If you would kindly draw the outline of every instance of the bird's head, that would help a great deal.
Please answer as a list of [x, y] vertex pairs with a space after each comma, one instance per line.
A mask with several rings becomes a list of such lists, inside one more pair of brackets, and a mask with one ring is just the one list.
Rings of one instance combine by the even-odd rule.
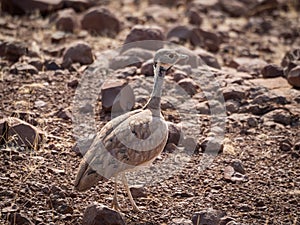
[[154, 69], [159, 72], [158, 73], [159, 76], [166, 73], [170, 68], [178, 62], [178, 61], [183, 60], [188, 58], [188, 56], [183, 54], [178, 53], [176, 50], [170, 49], [161, 49], [157, 51], [154, 57]]

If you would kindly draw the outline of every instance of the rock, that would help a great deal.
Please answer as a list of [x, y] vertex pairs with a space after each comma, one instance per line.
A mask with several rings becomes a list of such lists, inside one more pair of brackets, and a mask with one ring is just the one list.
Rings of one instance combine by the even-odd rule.
[[[163, 47], [163, 42], [162, 42], [165, 38], [162, 28], [157, 26], [147, 26], [137, 25], [132, 28], [130, 32], [127, 36], [125, 40], [125, 45], [124, 45], [122, 50], [124, 51], [130, 48], [140, 48], [144, 49], [153, 50], [155, 51]], [[140, 41], [145, 41], [147, 42], [136, 43]], [[133, 44], [128, 44], [131, 43]]]
[[292, 120], [290, 113], [286, 110], [282, 109], [276, 109], [267, 113], [263, 116], [264, 122], [270, 121], [270, 120], [275, 122], [278, 123], [285, 125], [290, 125]]
[[201, 102], [196, 105], [196, 110], [199, 111], [200, 114], [208, 115], [210, 114], [210, 110], [209, 105], [207, 101], [203, 102]]
[[130, 187], [130, 190], [133, 198], [146, 198], [147, 196], [146, 189], [142, 186], [134, 186]]
[[176, 219], [172, 219], [171, 223], [167, 224], [170, 225], [193, 225], [192, 221], [188, 219], [180, 218], [174, 218]]
[[72, 118], [72, 114], [70, 110], [68, 109], [60, 108], [54, 115], [58, 117], [59, 118], [66, 120], [71, 120]]
[[294, 145], [294, 150], [296, 151], [300, 151], [300, 140], [298, 140]]
[[181, 79], [178, 83], [178, 85], [184, 89], [190, 96], [192, 96], [197, 93], [198, 86], [196, 82], [193, 79], [189, 78], [183, 78], [185, 79]]
[[86, 136], [85, 137], [78, 140], [77, 139], [77, 143], [72, 147], [72, 151], [74, 151], [77, 155], [81, 155], [84, 156], [90, 147], [94, 140], [95, 136], [94, 134]]
[[197, 212], [192, 216], [192, 219], [193, 225], [216, 225], [220, 223], [222, 217], [226, 216], [226, 213], [222, 211], [213, 209], [212, 208], [208, 208], [208, 209]]
[[241, 72], [245, 72], [257, 74], [257, 75], [261, 73], [262, 69], [268, 64], [263, 60], [258, 58], [242, 57], [236, 57], [238, 58], [234, 58], [229, 64], [229, 66], [235, 68], [239, 71]]
[[16, 62], [18, 63], [16, 63], [11, 67], [10, 72], [10, 73], [18, 75], [19, 74], [29, 74], [33, 75], [34, 74], [38, 74], [38, 70], [34, 66], [30, 65], [31, 64]]
[[57, 13], [57, 16], [55, 24], [56, 25], [56, 29], [67, 32], [74, 32], [75, 30], [78, 26], [77, 16], [74, 10], [72, 9], [64, 9], [66, 10], [62, 10]]
[[203, 153], [212, 154], [217, 154], [222, 152], [224, 147], [223, 142], [223, 141], [218, 138], [213, 136], [208, 136], [210, 137], [205, 138], [205, 140], [200, 144], [201, 150]]
[[240, 172], [238, 173], [244, 174], [246, 173], [243, 165], [241, 161], [241, 160], [236, 159], [232, 161], [230, 165], [234, 168], [235, 172]]
[[181, 0], [148, 0], [148, 4], [151, 5], [160, 5], [167, 6], [171, 7], [176, 6], [179, 4], [183, 3], [183, 1]]
[[79, 83], [80, 82], [76, 79], [72, 80], [67, 83], [67, 86], [73, 89], [76, 89], [78, 87]]
[[251, 8], [255, 5], [257, 1], [255, 0], [248, 0], [244, 1], [236, 0], [219, 0], [220, 5], [224, 11], [226, 11], [230, 15], [236, 17], [243, 16], [247, 15], [247, 14]]
[[174, 40], [174, 37], [177, 41], [178, 42], [186, 42], [190, 40], [191, 32], [191, 28], [187, 26], [183, 25], [178, 25], [180, 26], [176, 26], [170, 29], [167, 34], [167, 39], [170, 40]]
[[16, 41], [1, 41], [0, 39], [0, 57], [2, 57], [6, 59], [14, 62], [18, 61], [20, 57], [27, 54], [28, 50], [26, 44], [22, 42]]
[[28, 64], [34, 66], [38, 71], [42, 71], [43, 70], [44, 62], [39, 58], [32, 57], [34, 58], [29, 58], [28, 60]]
[[261, 72], [264, 78], [270, 78], [279, 77], [284, 75], [283, 72], [283, 68], [282, 68], [279, 66], [275, 64], [270, 64], [266, 65], [266, 66], [262, 68]]
[[174, 143], [172, 144], [178, 145], [179, 142], [182, 134], [181, 135], [181, 131], [180, 126], [179, 128], [176, 124], [169, 122], [168, 123], [168, 135], [167, 144], [170, 143]]
[[[87, 0], [63, 0], [64, 4], [64, 7], [67, 8], [71, 8], [75, 10], [77, 12], [81, 12], [86, 10], [90, 8], [91, 7], [93, 7], [96, 3], [95, 1]], [[101, 3], [104, 3], [104, 1], [101, 1]]]
[[225, 101], [230, 100], [235, 100], [239, 101], [245, 99], [248, 94], [245, 87], [235, 84], [233, 85], [227, 86], [223, 88], [222, 89], [223, 94]]
[[96, 203], [89, 205], [86, 209], [84, 213], [82, 221], [82, 225], [125, 225], [125, 223], [120, 213], [114, 210], [110, 209], [104, 205]]
[[191, 31], [190, 40], [191, 44], [195, 46], [199, 46], [204, 48], [212, 52], [217, 52], [219, 49], [221, 42], [220, 36], [213, 32], [202, 30], [204, 29], [198, 28], [193, 28]]
[[287, 76], [287, 79], [289, 83], [293, 86], [297, 88], [300, 88], [300, 65], [298, 66], [297, 66], [290, 70], [290, 71]]
[[300, 48], [294, 48], [287, 52], [281, 62], [281, 65], [284, 69], [284, 74], [287, 76], [292, 69], [297, 66], [300, 65]]
[[1, 3], [1, 7], [3, 11], [6, 11], [13, 15], [17, 14], [32, 13], [38, 11], [44, 14], [47, 13], [52, 12], [59, 9], [63, 7], [63, 0], [25, 0], [21, 1], [15, 0], [2, 0]]
[[183, 79], [188, 77], [186, 73], [183, 71], [179, 70], [175, 70], [172, 74], [173, 80], [176, 82], [178, 82]]
[[192, 9], [188, 11], [187, 14], [188, 19], [189, 23], [193, 25], [200, 26], [202, 24], [203, 20], [203, 19], [198, 12], [199, 11], [197, 11], [193, 9]]
[[45, 69], [48, 71], [56, 71], [62, 69], [60, 65], [58, 64], [59, 63], [53, 60], [45, 60], [44, 65]]
[[281, 141], [280, 140], [279, 146], [280, 150], [286, 152], [287, 152], [292, 150], [292, 142], [291, 144], [290, 140], [286, 139]]
[[[15, 117], [26, 122], [32, 124], [30, 125], [37, 126], [38, 124], [38, 123], [34, 118], [38, 116], [34, 113], [27, 111], [14, 111], [11, 113], [11, 117]], [[0, 134], [1, 132], [1, 127], [0, 129]]]
[[82, 29], [88, 30], [90, 33], [94, 34], [107, 36], [112, 37], [114, 37], [120, 32], [121, 28], [121, 24], [118, 18], [111, 12], [106, 8], [102, 7], [94, 7], [87, 11], [83, 16], [81, 20], [81, 25]]
[[79, 63], [84, 65], [89, 64], [90, 64], [94, 61], [93, 57], [92, 50], [89, 44], [85, 43], [86, 42], [78, 41], [80, 42], [75, 42], [70, 45], [64, 52], [63, 57], [63, 61], [62, 63], [63, 67], [67, 68], [73, 63]]
[[[203, 49], [199, 48], [198, 48], [193, 52], [200, 57], [200, 63], [201, 64], [205, 63], [205, 64], [209, 66], [217, 69], [221, 69], [221, 67], [216, 57], [212, 54]], [[201, 62], [202, 61], [203, 59], [203, 62]]]
[[153, 59], [151, 59], [147, 61], [142, 64], [141, 69], [141, 74], [143, 74], [147, 76], [154, 76], [154, 72], [153, 67], [154, 66]]
[[133, 107], [135, 103], [135, 99], [133, 91], [127, 84], [128, 83], [124, 80], [106, 80], [103, 84], [101, 88], [102, 103], [102, 107], [105, 111], [109, 111], [112, 110], [116, 113], [121, 112], [125, 112], [130, 111]]
[[14, 212], [16, 213], [10, 213], [8, 219], [11, 225], [34, 225], [34, 224], [29, 218], [22, 214], [18, 212]]
[[18, 145], [19, 146], [23, 146], [37, 150], [42, 142], [43, 142], [44, 136], [43, 132], [39, 130], [39, 129], [28, 123], [17, 118], [13, 117], [9, 117], [4, 119], [0, 120], [0, 124], [2, 124], [2, 135], [4, 138], [5, 143], [14, 143]]
[[248, 179], [249, 178], [245, 175], [237, 171], [235, 171], [235, 168], [231, 166], [228, 166], [224, 168], [224, 174], [223, 176], [225, 180], [235, 182], [246, 182]]
[[226, 110], [227, 112], [234, 113], [238, 112], [240, 105], [241, 104], [237, 101], [230, 99], [229, 100], [225, 102]]

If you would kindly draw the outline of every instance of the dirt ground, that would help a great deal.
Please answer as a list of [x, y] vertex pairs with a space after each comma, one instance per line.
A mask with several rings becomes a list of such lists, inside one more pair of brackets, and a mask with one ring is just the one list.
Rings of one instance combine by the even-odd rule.
[[[124, 209], [123, 214], [127, 224], [175, 224], [174, 219], [184, 218], [190, 220], [196, 212], [210, 208], [223, 211], [238, 224], [287, 225], [300, 225], [300, 149], [300, 137], [299, 126], [300, 108], [299, 101], [300, 91], [288, 83], [284, 77], [267, 79], [262, 77], [260, 71], [256, 74], [247, 67], [242, 75], [248, 74], [250, 78], [242, 78], [241, 85], [247, 87], [248, 94], [235, 112], [227, 112], [224, 148], [214, 159], [213, 163], [205, 170], [199, 172], [198, 166], [204, 154], [200, 151], [195, 152], [188, 163], [180, 170], [159, 183], [148, 184], [145, 188], [147, 197], [137, 198], [136, 202], [143, 210], [138, 213], [133, 211], [123, 188], [118, 191], [120, 204]], [[0, 224], [11, 224], [9, 216], [16, 212], [20, 213], [35, 224], [81, 224], [84, 211], [89, 204], [96, 202], [110, 206], [113, 195], [113, 180], [98, 185], [84, 193], [74, 191], [73, 184], [77, 169], [82, 157], [74, 151], [75, 140], [72, 119], [59, 117], [57, 113], [62, 110], [72, 113], [72, 109], [76, 88], [70, 87], [69, 83], [75, 80], [80, 81], [87, 66], [77, 64], [68, 69], [48, 70], [41, 69], [37, 74], [14, 74], [10, 69], [15, 63], [1, 57], [0, 70], [0, 118], [10, 117], [16, 111], [29, 113], [36, 124], [46, 135], [46, 141], [38, 151], [22, 147], [1, 145], [0, 150]], [[222, 42], [217, 51], [211, 51], [221, 65], [220, 71], [230, 76], [220, 76], [220, 81], [230, 82], [239, 72], [229, 64], [234, 59], [245, 55], [263, 60], [268, 64], [273, 63], [279, 65], [287, 51], [300, 46], [300, 30], [299, 11], [291, 6], [284, 6], [246, 16], [233, 17], [218, 9], [214, 10], [207, 9], [200, 12], [203, 22], [201, 27], [206, 30], [217, 32], [223, 35]], [[83, 40], [90, 45], [94, 54], [100, 51], [121, 46], [135, 22], [128, 21], [129, 15], [140, 20], [142, 24], [162, 26], [166, 33], [171, 26], [188, 23], [185, 12], [189, 9], [187, 4], [177, 7], [169, 7], [172, 12], [180, 17], [171, 20], [157, 19], [150, 19], [144, 15], [147, 3], [143, 1], [139, 7], [133, 4], [123, 5], [113, 1], [106, 6], [125, 24], [117, 37], [94, 36], [81, 30], [66, 35], [57, 43], [53, 42], [53, 34], [57, 31], [51, 19], [51, 13], [43, 17], [38, 14], [15, 16], [2, 12], [0, 19], [0, 40], [17, 40], [27, 44], [30, 49], [38, 49], [38, 57], [42, 62], [49, 60], [60, 63], [63, 57], [50, 55], [48, 51], [61, 48], [76, 40]], [[235, 181], [224, 178], [224, 172], [233, 160], [240, 160], [245, 170], [242, 179]], [[262, 103], [254, 103], [253, 99], [257, 96], [261, 86], [266, 87], [266, 93], [274, 93], [288, 102], [283, 104], [270, 100]], [[267, 114], [280, 108], [289, 113], [289, 124], [271, 120]], [[199, 121], [202, 121], [203, 135], [197, 141], [201, 144], [207, 134], [209, 115], [199, 114]], [[97, 116], [98, 128], [102, 128], [110, 114], [103, 112], [99, 103]], [[254, 113], [245, 109], [247, 104], [272, 107], [261, 113]], [[170, 118], [175, 111], [166, 109], [162, 112]], [[168, 157], [172, 153], [165, 151], [159, 159]], [[182, 44], [190, 49], [198, 48], [188, 43]], [[255, 126], [251, 125], [248, 118], [255, 118]]]

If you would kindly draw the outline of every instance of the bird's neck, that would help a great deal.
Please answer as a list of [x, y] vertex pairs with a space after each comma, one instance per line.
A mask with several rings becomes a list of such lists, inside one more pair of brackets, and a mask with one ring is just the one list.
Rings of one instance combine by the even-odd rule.
[[159, 66], [156, 66], [154, 69], [154, 85], [152, 93], [151, 93], [149, 101], [147, 103], [144, 108], [146, 108], [159, 111], [160, 112], [161, 101], [162, 89], [164, 78], [166, 71], [163, 67]]

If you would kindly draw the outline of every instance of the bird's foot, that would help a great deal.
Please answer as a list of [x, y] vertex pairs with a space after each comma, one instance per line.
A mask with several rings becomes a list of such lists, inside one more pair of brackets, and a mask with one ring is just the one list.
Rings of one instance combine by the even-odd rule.
[[111, 206], [111, 208], [117, 211], [123, 211], [123, 210], [118, 203], [117, 200], [113, 199]]

